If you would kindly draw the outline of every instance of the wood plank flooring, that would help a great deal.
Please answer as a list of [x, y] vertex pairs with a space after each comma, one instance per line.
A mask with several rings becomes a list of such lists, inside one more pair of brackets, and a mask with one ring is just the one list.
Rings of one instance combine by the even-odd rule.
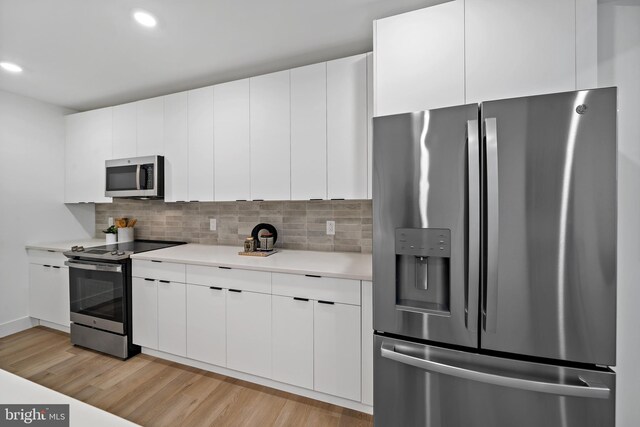
[[43, 327], [37, 327], [0, 339], [0, 368], [144, 426], [372, 426], [372, 417], [366, 414], [269, 388], [145, 355], [138, 355], [131, 359], [124, 361], [92, 351], [72, 346], [68, 334]]

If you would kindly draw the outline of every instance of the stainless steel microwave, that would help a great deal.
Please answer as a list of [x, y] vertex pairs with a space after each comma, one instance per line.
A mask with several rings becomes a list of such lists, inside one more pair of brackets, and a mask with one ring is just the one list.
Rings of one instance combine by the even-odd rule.
[[105, 197], [111, 197], [131, 198], [144, 199], [155, 199], [164, 197], [164, 156], [146, 156], [126, 159], [107, 160], [105, 163], [106, 169], [106, 180]]

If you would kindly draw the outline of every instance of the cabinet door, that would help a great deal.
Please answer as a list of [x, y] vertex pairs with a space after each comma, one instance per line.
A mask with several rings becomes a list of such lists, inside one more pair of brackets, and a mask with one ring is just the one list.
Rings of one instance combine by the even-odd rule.
[[158, 293], [157, 282], [153, 280], [138, 278], [134, 277], [132, 281], [132, 319], [133, 335], [132, 340], [134, 344], [153, 349], [158, 349]]
[[306, 388], [313, 389], [313, 301], [298, 299], [291, 297], [277, 296], [272, 296], [273, 329], [272, 348], [273, 367], [272, 376], [274, 380]]
[[542, 0], [533, 2], [506, 0], [466, 0], [465, 21], [466, 93], [466, 103], [573, 90], [576, 86], [575, 52], [575, 0]]
[[271, 295], [255, 293], [246, 291], [236, 292], [229, 290], [227, 294], [227, 368], [268, 378], [271, 378]]
[[141, 156], [164, 155], [164, 140], [163, 136], [164, 130], [164, 101], [163, 97], [158, 97], [150, 99], [143, 100], [136, 103], [137, 109], [137, 156]]
[[367, 194], [367, 113], [366, 54], [364, 54], [327, 62], [327, 131], [328, 199], [365, 199]]
[[106, 203], [111, 202], [111, 198], [105, 197], [105, 161], [112, 157], [112, 108], [105, 108], [72, 115], [66, 117], [67, 135], [65, 151], [65, 203], [87, 202]]
[[220, 366], [226, 366], [226, 290], [221, 288], [211, 288], [206, 286], [192, 285], [187, 284], [187, 357]]
[[245, 79], [214, 86], [214, 140], [215, 162], [215, 198], [219, 201], [249, 200], [251, 196], [250, 191], [251, 181], [250, 168], [250, 83], [249, 79]]
[[362, 325], [362, 402], [368, 405], [373, 405], [373, 315], [372, 304], [373, 306], [372, 282], [368, 281], [362, 281], [362, 303], [361, 307]]
[[213, 133], [213, 87], [206, 87], [188, 92], [188, 193], [190, 201], [214, 201], [214, 156]]
[[135, 157], [137, 152], [137, 103], [136, 102], [114, 106], [112, 110], [113, 125], [112, 150], [113, 158], [116, 159]]
[[456, 0], [441, 4], [375, 21], [374, 22], [375, 100], [374, 110], [375, 116], [381, 116], [464, 104], [465, 67], [464, 60], [465, 47], [464, 42], [465, 0]]
[[164, 110], [165, 114], [164, 123], [165, 180], [165, 202], [188, 201], [188, 126], [187, 122], [188, 92], [182, 92], [173, 94], [164, 97]]
[[290, 72], [287, 70], [250, 79], [251, 164], [251, 198], [262, 200], [290, 200], [290, 194], [290, 84]]
[[361, 342], [360, 307], [343, 304], [330, 304], [317, 301], [314, 305], [314, 390], [357, 401], [361, 399]]
[[158, 349], [165, 352], [186, 357], [186, 284], [166, 281], [158, 281]]
[[63, 267], [35, 264], [29, 264], [29, 314], [31, 317], [69, 327], [70, 321], [70, 314], [68, 269]]
[[291, 200], [327, 199], [327, 134], [326, 127], [327, 121], [326, 98], [327, 94], [326, 85], [326, 63], [320, 63], [291, 70]]

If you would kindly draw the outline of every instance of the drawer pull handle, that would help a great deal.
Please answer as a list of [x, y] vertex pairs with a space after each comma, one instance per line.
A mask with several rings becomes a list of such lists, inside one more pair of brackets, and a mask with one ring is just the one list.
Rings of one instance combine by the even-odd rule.
[[324, 199], [319, 198], [312, 198], [308, 200], [313, 201], [320, 201]]
[[232, 268], [230, 267], [220, 266], [217, 268], [222, 269], [231, 270]]
[[305, 274], [306, 277], [315, 278], [322, 278], [320, 277], [322, 276], [318, 275]]
[[48, 268], [52, 266], [50, 265], [43, 265], [44, 267], [48, 267]]
[[152, 281], [152, 282], [156, 280], [151, 278], [146, 278], [143, 280], [148, 281]]
[[297, 301], [303, 301], [307, 302], [310, 300], [307, 298], [294, 297], [293, 299]]
[[222, 288], [220, 287], [210, 286], [209, 289], [216, 290], [222, 290]]
[[47, 250], [47, 252], [51, 252], [54, 253], [57, 251], [53, 250]]
[[253, 199], [253, 201], [264, 201], [264, 199]]
[[248, 200], [246, 199], [236, 199], [237, 202], [245, 202]]
[[346, 199], [344, 198], [332, 198], [329, 200], [336, 201], [342, 201]]
[[158, 263], [162, 263], [162, 261], [158, 260], [151, 260], [151, 262]]
[[62, 268], [59, 266], [52, 266], [52, 268], [58, 269]]
[[241, 293], [242, 291], [243, 290], [233, 289], [229, 289], [230, 292]]
[[165, 283], [167, 284], [171, 282], [167, 280], [166, 280], [159, 280], [160, 283]]
[[322, 304], [333, 305], [336, 303], [329, 301], [318, 300], [318, 303]]

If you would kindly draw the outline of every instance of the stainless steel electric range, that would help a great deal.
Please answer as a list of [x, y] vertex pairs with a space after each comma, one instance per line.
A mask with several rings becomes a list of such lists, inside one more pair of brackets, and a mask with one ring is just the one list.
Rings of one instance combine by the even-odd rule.
[[135, 253], [145, 252], [180, 245], [186, 242], [155, 241], [149, 240], [136, 240], [136, 241], [86, 248], [76, 246], [63, 254], [70, 259], [64, 263], [69, 267], [71, 338], [72, 344], [92, 349], [118, 357], [126, 359], [140, 352], [140, 347], [132, 344], [132, 312], [131, 297], [132, 293], [131, 264], [130, 256]]

